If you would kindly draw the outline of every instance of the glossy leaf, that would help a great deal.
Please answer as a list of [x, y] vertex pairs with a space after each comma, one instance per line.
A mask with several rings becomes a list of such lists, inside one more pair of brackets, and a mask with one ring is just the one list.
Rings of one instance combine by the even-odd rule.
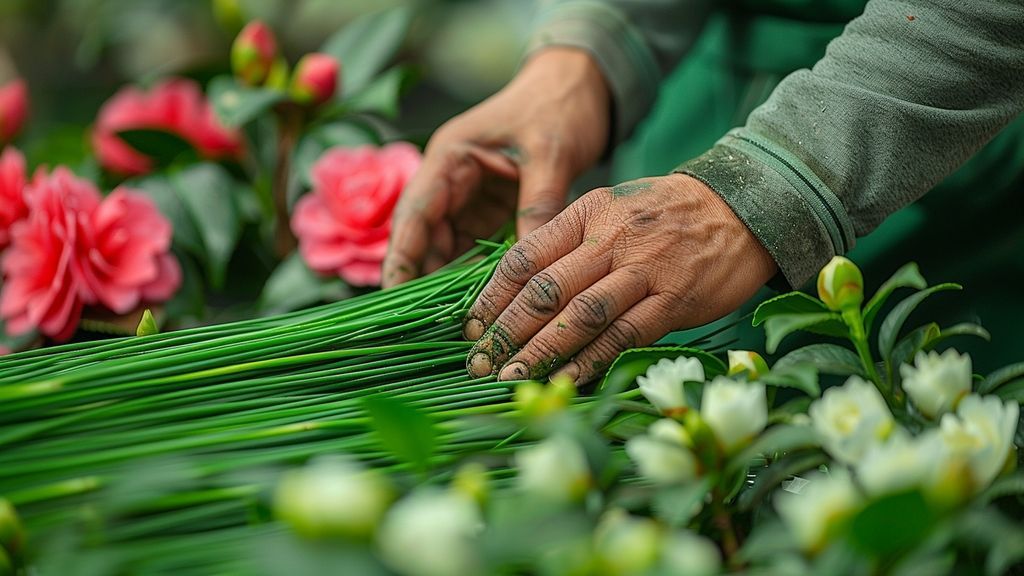
[[403, 42], [411, 22], [412, 12], [407, 6], [371, 13], [355, 19], [326, 41], [320, 51], [335, 57], [341, 65], [341, 96], [347, 97], [359, 92], [371, 82], [374, 76], [380, 72], [394, 56]]
[[324, 278], [309, 269], [297, 251], [287, 257], [271, 274], [265, 284], [259, 300], [260, 311], [264, 314], [274, 314], [298, 309], [324, 300], [338, 300], [351, 296], [351, 289], [338, 278]]
[[265, 88], [253, 88], [240, 85], [232, 76], [219, 76], [211, 81], [208, 88], [209, 98], [218, 117], [226, 127], [238, 127], [244, 125], [258, 116], [270, 110], [273, 106], [286, 98], [286, 94], [282, 91]]
[[832, 343], [820, 343], [809, 345], [792, 351], [781, 358], [774, 365], [774, 369], [783, 369], [802, 364], [813, 366], [821, 373], [842, 376], [857, 375], [864, 376], [864, 369], [857, 354], [849, 349]]
[[749, 510], [756, 505], [760, 504], [767, 496], [785, 481], [790, 479], [794, 476], [813, 469], [828, 462], [827, 456], [819, 451], [789, 454], [773, 462], [767, 467], [758, 471], [752, 485], [740, 494], [738, 504], [741, 510]]
[[438, 433], [435, 425], [428, 415], [403, 401], [395, 397], [377, 395], [365, 398], [362, 402], [370, 417], [372, 426], [381, 445], [399, 460], [408, 463], [421, 472], [426, 472], [430, 467], [430, 461], [436, 451], [438, 443]]
[[757, 326], [774, 316], [800, 314], [827, 313], [831, 311], [821, 301], [801, 292], [790, 292], [772, 298], [761, 303], [755, 310], [752, 320], [752, 325]]
[[685, 526], [701, 511], [703, 503], [712, 486], [709, 478], [705, 478], [685, 485], [669, 487], [660, 489], [654, 496], [651, 503], [654, 514], [668, 526], [674, 528], [681, 528]]
[[174, 175], [171, 180], [182, 203], [191, 215], [202, 240], [206, 255], [205, 265], [212, 285], [217, 289], [223, 285], [226, 269], [241, 233], [240, 216], [234, 196], [238, 190], [236, 184], [224, 168], [211, 164], [199, 164]]
[[937, 323], [932, 322], [923, 326], [918, 327], [905, 336], [895, 345], [890, 360], [893, 367], [897, 367], [901, 365], [912, 361], [918, 351], [929, 350], [934, 342], [941, 336], [941, 329]]
[[166, 176], [157, 175], [130, 182], [131, 187], [144, 193], [155, 203], [161, 214], [169, 220], [173, 229], [173, 241], [177, 246], [205, 262], [206, 256], [205, 247], [197, 229], [196, 224], [190, 211], [186, 208], [176, 190]]
[[821, 392], [818, 380], [818, 372], [815, 367], [807, 364], [778, 368], [777, 364], [769, 373], [760, 378], [760, 382], [770, 386], [792, 388], [800, 390], [813, 397], [819, 396]]
[[153, 129], [134, 129], [117, 132], [117, 135], [130, 146], [139, 152], [151, 158], [159, 166], [167, 166], [183, 155], [190, 153], [194, 154], [194, 148], [188, 141], [177, 135], [163, 130]]
[[987, 394], [992, 392], [1001, 386], [1019, 378], [1024, 378], [1024, 361], [1006, 366], [995, 371], [988, 375], [978, 388], [978, 392], [982, 394]]
[[354, 95], [345, 103], [347, 108], [352, 112], [362, 112], [376, 114], [389, 119], [397, 118], [399, 110], [399, 102], [401, 95], [409, 83], [411, 76], [410, 70], [403, 66], [396, 66], [381, 74], [362, 90]]
[[927, 287], [927, 283], [921, 274], [916, 263], [908, 263], [899, 269], [885, 282], [866, 304], [863, 310], [863, 315], [866, 332], [870, 333], [873, 322], [890, 295], [898, 288], [914, 288], [921, 290]]
[[963, 289], [960, 285], [952, 283], [944, 283], [920, 291], [908, 297], [895, 306], [882, 323], [879, 334], [879, 351], [883, 359], [890, 361], [896, 341], [903, 326], [910, 315], [920, 303], [933, 294], [942, 291]]
[[928, 534], [937, 518], [935, 513], [920, 492], [912, 491], [882, 497], [869, 504], [852, 519], [850, 525], [850, 537], [855, 546], [865, 552], [878, 556], [887, 556], [910, 548], [922, 541]]
[[766, 349], [769, 354], [774, 353], [781, 342], [788, 335], [800, 330], [809, 331], [811, 328], [829, 323], [840, 322], [840, 315], [833, 312], [784, 314], [770, 317], [765, 321]]

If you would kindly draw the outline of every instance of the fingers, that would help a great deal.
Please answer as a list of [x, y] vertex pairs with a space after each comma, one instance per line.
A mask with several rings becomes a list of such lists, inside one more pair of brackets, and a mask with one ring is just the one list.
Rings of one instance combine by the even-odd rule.
[[552, 379], [559, 377], [567, 377], [578, 386], [584, 385], [599, 376], [615, 359], [621, 352], [634, 347], [650, 345], [674, 327], [669, 320], [672, 305], [663, 294], [645, 298], [610, 323], [605, 330], [579, 352], [564, 366], [551, 375]]
[[[532, 276], [499, 315], [470, 352], [471, 357], [478, 354], [486, 354], [492, 371], [500, 368], [524, 344], [573, 301], [575, 297], [607, 274], [610, 268], [610, 258], [594, 250], [592, 246], [584, 245]], [[480, 304], [486, 306], [489, 301], [480, 299]], [[595, 302], [593, 306], [601, 306], [602, 302]]]
[[447, 209], [448, 198], [453, 194], [477, 185], [480, 178], [480, 169], [467, 153], [458, 153], [449, 148], [448, 151], [426, 156], [420, 168], [403, 191], [393, 215], [391, 236], [383, 265], [382, 276], [382, 286], [387, 288], [415, 278], [423, 272], [424, 261], [430, 249], [434, 229], [444, 216]]
[[[529, 334], [523, 341], [529, 339], [528, 343], [506, 363], [499, 373], [499, 380], [517, 380], [542, 377], [599, 336], [618, 318], [647, 295], [648, 287], [642, 275], [635, 269], [621, 269], [613, 272], [571, 299], [562, 311], [535, 334]], [[496, 326], [505, 326], [502, 315], [497, 321]], [[509, 324], [508, 332], [512, 333], [519, 327]]]
[[582, 243], [585, 206], [581, 203], [575, 203], [547, 224], [522, 239], [510, 248], [499, 262], [492, 277], [485, 286], [469, 311], [464, 324], [464, 336], [470, 340], [478, 340], [487, 328], [493, 325], [497, 318], [535, 275], [578, 247]]

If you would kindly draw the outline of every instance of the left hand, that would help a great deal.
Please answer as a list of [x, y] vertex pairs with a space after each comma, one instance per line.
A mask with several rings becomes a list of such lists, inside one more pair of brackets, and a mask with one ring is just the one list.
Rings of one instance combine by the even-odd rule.
[[651, 344], [671, 331], [706, 324], [735, 310], [775, 274], [776, 266], [770, 255], [722, 199], [705, 184], [687, 175], [676, 174], [637, 180], [588, 192], [549, 222], [516, 243], [500, 261], [493, 276], [472, 307], [463, 325], [466, 338], [478, 341], [469, 354], [467, 368], [474, 377], [497, 372], [500, 380], [539, 379], [555, 369], [581, 386], [597, 377], [623, 350]]

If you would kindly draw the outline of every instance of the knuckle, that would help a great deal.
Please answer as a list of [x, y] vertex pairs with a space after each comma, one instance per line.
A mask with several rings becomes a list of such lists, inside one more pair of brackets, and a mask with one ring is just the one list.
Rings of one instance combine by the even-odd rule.
[[562, 290], [559, 282], [549, 272], [541, 271], [530, 279], [527, 283], [522, 294], [525, 306], [542, 315], [551, 315], [558, 311], [561, 300]]
[[572, 307], [572, 313], [583, 328], [592, 333], [602, 330], [608, 324], [608, 318], [607, 305], [605, 299], [599, 297], [589, 292], [583, 292], [576, 296], [571, 303]]
[[511, 283], [521, 283], [533, 275], [536, 268], [536, 257], [534, 252], [530, 246], [523, 240], [521, 240], [512, 246], [499, 262], [496, 271], [502, 278]]
[[642, 334], [636, 325], [629, 319], [620, 317], [610, 324], [606, 330], [607, 336], [606, 342], [610, 352], [615, 354], [622, 350], [635, 347], [642, 343]]

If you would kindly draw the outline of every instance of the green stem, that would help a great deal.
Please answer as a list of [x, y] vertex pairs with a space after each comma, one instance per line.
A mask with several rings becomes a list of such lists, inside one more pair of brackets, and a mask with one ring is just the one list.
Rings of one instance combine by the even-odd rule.
[[890, 384], [882, 379], [878, 372], [870, 350], [870, 344], [864, 326], [860, 308], [848, 308], [841, 313], [844, 321], [850, 329], [850, 339], [853, 344], [868, 377], [875, 385], [890, 406], [894, 406], [894, 400]]

